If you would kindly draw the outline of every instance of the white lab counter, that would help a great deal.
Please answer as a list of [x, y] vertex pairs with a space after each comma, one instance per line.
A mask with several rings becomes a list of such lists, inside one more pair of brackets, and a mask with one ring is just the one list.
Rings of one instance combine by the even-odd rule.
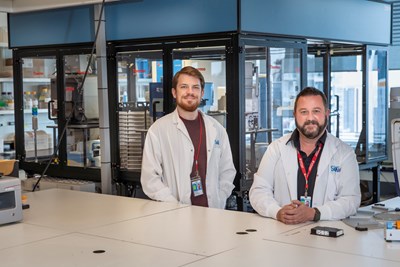
[[[296, 225], [286, 225], [273, 220], [264, 218], [256, 214], [199, 207], [197, 206], [189, 206], [185, 208], [172, 210], [168, 212], [159, 213], [154, 215], [126, 221], [93, 229], [89, 229], [82, 232], [94, 235], [152, 246], [181, 251], [198, 255], [209, 256], [217, 254], [237, 247], [250, 240], [259, 239], [263, 237], [300, 228], [302, 226]], [[256, 230], [256, 232], [247, 232], [246, 230]], [[237, 234], [242, 232], [247, 234]]]
[[[359, 232], [340, 221], [331, 222], [327, 221], [297, 225], [286, 225], [274, 220], [262, 217], [256, 214], [222, 210], [100, 194], [58, 189], [50, 189], [27, 194], [30, 208], [24, 211], [23, 222], [0, 226], [0, 251], [1, 265], [9, 267], [36, 266], [86, 266], [191, 266], [311, 266], [400, 266], [400, 242], [387, 243], [383, 238], [383, 230], [379, 229]], [[333, 238], [310, 235], [310, 229], [317, 225], [336, 227], [344, 229], [344, 236]], [[400, 203], [395, 199], [391, 204]]]
[[30, 208], [24, 211], [24, 216], [23, 223], [43, 226], [61, 230], [72, 231], [78, 231], [83, 229], [92, 228], [150, 215], [170, 210], [178, 209], [186, 206], [184, 205], [144, 200], [103, 194], [91, 193], [70, 190], [52, 189], [27, 193]]
[[245, 246], [241, 246], [231, 250], [204, 259], [184, 266], [187, 267], [214, 267], [218, 266], [229, 267], [264, 267], [268, 266], [281, 267], [336, 267], [340, 266], [365, 267], [395, 267], [399, 266], [399, 262], [361, 256], [348, 253], [334, 252], [336, 251], [315, 248], [266, 240], [255, 240]]

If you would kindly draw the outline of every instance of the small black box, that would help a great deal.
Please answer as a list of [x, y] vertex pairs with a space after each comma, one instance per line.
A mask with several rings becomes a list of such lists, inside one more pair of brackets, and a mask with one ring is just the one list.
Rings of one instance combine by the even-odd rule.
[[316, 226], [316, 227], [311, 228], [311, 234], [315, 235], [331, 237], [338, 237], [343, 235], [344, 234], [343, 229], [336, 228], [332, 227]]

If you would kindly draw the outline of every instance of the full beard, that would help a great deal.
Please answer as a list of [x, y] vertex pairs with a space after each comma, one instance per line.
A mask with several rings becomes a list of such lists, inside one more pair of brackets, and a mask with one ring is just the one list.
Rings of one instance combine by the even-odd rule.
[[[323, 125], [321, 125], [317, 122], [319, 121], [312, 120], [306, 121], [302, 126], [298, 125], [297, 121], [295, 122], [296, 124], [296, 126], [300, 133], [301, 133], [306, 137], [310, 139], [313, 139], [321, 135], [325, 129], [327, 125], [327, 119], [326, 117]], [[307, 126], [310, 125], [316, 125], [317, 127], [317, 129], [313, 130], [307, 130]]]
[[182, 109], [186, 111], [191, 112], [196, 111], [200, 103], [197, 99], [194, 99], [190, 101], [185, 101], [181, 100], [177, 101], [177, 105]]

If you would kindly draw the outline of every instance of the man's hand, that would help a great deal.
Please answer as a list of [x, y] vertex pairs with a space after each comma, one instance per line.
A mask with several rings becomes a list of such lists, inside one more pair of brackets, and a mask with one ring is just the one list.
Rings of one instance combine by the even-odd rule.
[[297, 200], [293, 200], [292, 203], [284, 206], [278, 211], [277, 216], [277, 220], [278, 220], [286, 224], [297, 224], [302, 223], [313, 220], [315, 214], [315, 210], [305, 205], [299, 201]]

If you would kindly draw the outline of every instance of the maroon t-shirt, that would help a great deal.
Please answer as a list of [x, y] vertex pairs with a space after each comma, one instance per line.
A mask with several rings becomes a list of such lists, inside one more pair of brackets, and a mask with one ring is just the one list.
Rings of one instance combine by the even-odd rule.
[[[191, 196], [191, 201], [192, 205], [208, 207], [208, 203], [206, 191], [206, 181], [207, 157], [206, 134], [204, 122], [202, 117], [199, 112], [199, 114], [195, 120], [187, 120], [180, 117], [184, 123], [191, 139], [195, 150], [194, 153], [194, 158], [193, 162], [192, 171], [188, 179], [190, 179], [196, 175], [196, 158], [198, 154], [198, 169], [201, 180], [203, 190], [203, 194], [195, 197], [192, 189]], [[201, 137], [200, 152], [198, 151], [199, 147], [200, 139], [200, 134], [201, 132]], [[202, 131], [199, 130], [201, 126]]]

